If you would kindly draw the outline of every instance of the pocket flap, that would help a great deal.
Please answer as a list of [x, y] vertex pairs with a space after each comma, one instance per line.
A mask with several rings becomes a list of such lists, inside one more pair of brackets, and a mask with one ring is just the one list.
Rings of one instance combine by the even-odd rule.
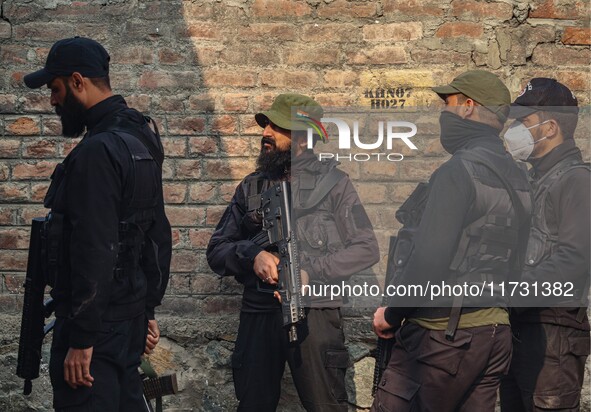
[[458, 348], [470, 343], [472, 339], [472, 334], [463, 330], [457, 329], [455, 333], [453, 342], [445, 338], [445, 334], [440, 331], [434, 330], [430, 332], [430, 338], [434, 340], [447, 346]]
[[569, 348], [570, 352], [577, 356], [589, 356], [591, 349], [591, 338], [588, 336], [584, 337], [569, 337], [568, 340]]
[[421, 385], [420, 384], [392, 369], [386, 369], [383, 374], [378, 386], [378, 388], [408, 401], [412, 399], [419, 389]]
[[571, 392], [569, 393], [564, 393], [560, 395], [533, 395], [533, 403], [537, 408], [550, 410], [565, 409], [571, 410], [575, 408], [579, 405], [580, 399], [580, 392]]
[[349, 365], [349, 355], [347, 350], [327, 350], [325, 353], [325, 366], [328, 368], [347, 368]]

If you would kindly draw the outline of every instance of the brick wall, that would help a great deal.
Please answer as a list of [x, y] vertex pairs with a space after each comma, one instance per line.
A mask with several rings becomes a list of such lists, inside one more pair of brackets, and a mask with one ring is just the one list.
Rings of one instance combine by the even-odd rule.
[[[0, 332], [0, 410], [49, 410], [50, 402], [46, 365], [32, 398], [19, 396], [20, 382], [14, 375], [30, 218], [46, 213], [41, 204], [53, 168], [72, 148], [77, 141], [60, 137], [61, 126], [51, 107], [47, 89], [29, 90], [22, 83], [23, 75], [42, 66], [50, 46], [60, 38], [76, 35], [91, 37], [101, 42], [111, 54], [112, 86], [133, 105], [159, 121], [167, 158], [164, 164], [166, 210], [173, 226], [174, 249], [170, 286], [159, 317], [165, 340], [155, 362], [163, 369], [177, 369], [183, 393], [168, 400], [171, 410], [230, 410], [234, 405], [229, 358], [236, 334], [240, 289], [232, 279], [220, 279], [209, 270], [205, 257], [205, 246], [239, 179], [252, 170], [261, 132], [252, 114], [267, 107], [277, 93], [288, 91], [307, 93], [329, 106], [369, 106], [366, 91], [402, 87], [414, 90], [407, 105], [430, 106], [437, 100], [428, 87], [448, 81], [466, 69], [480, 68], [495, 71], [506, 83], [515, 97], [528, 77], [554, 75], [574, 91], [583, 105], [589, 105], [591, 45], [589, 0], [478, 1], [474, 0], [195, 0], [191, 1], [107, 0], [75, 1], [63, 0], [0, 0], [0, 271], [0, 319], [4, 327]], [[387, 237], [396, 229], [392, 213], [419, 180], [424, 179], [446, 158], [434, 133], [420, 140], [418, 153], [399, 164], [343, 165], [357, 182], [385, 254]], [[372, 361], [366, 357], [373, 343], [368, 311], [348, 311], [347, 332], [351, 354], [356, 363], [349, 377], [352, 404], [367, 406]], [[287, 382], [281, 410], [298, 409], [292, 405], [295, 390]], [[578, 142], [589, 157], [589, 129]], [[369, 273], [373, 276], [383, 274], [383, 261]]]

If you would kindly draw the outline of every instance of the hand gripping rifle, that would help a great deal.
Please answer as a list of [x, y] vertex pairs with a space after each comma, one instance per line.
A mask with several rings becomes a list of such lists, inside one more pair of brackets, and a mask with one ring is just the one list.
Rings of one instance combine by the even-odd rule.
[[302, 301], [301, 278], [297, 240], [291, 218], [291, 194], [289, 182], [282, 182], [262, 193], [262, 199], [261, 206], [263, 218], [263, 229], [267, 233], [271, 249], [277, 252], [280, 261], [278, 265], [279, 282], [277, 288], [269, 289], [268, 285], [263, 284], [258, 289], [272, 292], [276, 291], [280, 293], [283, 318], [283, 326], [289, 328], [289, 341], [293, 342], [298, 340], [296, 324], [305, 318], [305, 314]]
[[23, 393], [28, 396], [32, 390], [32, 380], [38, 377], [41, 358], [41, 350], [44, 336], [53, 328], [54, 320], [45, 326], [45, 318], [49, 317], [53, 311], [53, 303], [51, 299], [44, 303], [44, 294], [46, 283], [46, 278], [44, 272], [42, 245], [42, 240], [45, 230], [46, 218], [34, 218], [32, 224], [27, 268], [24, 288], [25, 288], [19, 348], [16, 375], [25, 380]]
[[[395, 278], [400, 278], [414, 248], [414, 237], [417, 230], [428, 199], [429, 188], [427, 183], [419, 183], [407, 200], [400, 207], [395, 214], [396, 218], [403, 226], [398, 232], [398, 236], [392, 236], [390, 240], [387, 266], [384, 286], [384, 290], [393, 282]], [[378, 338], [376, 353], [376, 361], [374, 369], [374, 376], [372, 390], [374, 396], [383, 373], [387, 367], [394, 342], [394, 338], [390, 339]], [[388, 306], [389, 295], [385, 292], [382, 302], [382, 306]]]

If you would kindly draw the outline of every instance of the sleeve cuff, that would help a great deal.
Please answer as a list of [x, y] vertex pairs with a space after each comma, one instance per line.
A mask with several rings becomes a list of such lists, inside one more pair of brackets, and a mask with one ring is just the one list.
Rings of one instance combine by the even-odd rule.
[[74, 324], [72, 324], [69, 339], [69, 347], [76, 349], [86, 349], [94, 346], [97, 338], [97, 334], [95, 331], [91, 331], [85, 330]]
[[145, 312], [148, 320], [154, 320], [155, 318], [155, 308], [153, 307], [146, 307]]
[[384, 317], [387, 323], [392, 326], [393, 329], [398, 329], [400, 326], [405, 316], [396, 309], [398, 308], [391, 307], [387, 307], [384, 313]]

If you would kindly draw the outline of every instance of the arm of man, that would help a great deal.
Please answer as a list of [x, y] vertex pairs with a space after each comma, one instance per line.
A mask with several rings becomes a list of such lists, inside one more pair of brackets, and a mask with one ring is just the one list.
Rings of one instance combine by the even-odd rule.
[[121, 201], [122, 179], [122, 165], [110, 153], [105, 143], [96, 135], [84, 142], [71, 164], [66, 190], [67, 196], [66, 202], [71, 231], [70, 246], [71, 318], [70, 349], [66, 357], [64, 377], [70, 386], [90, 385], [92, 381], [89, 371], [92, 349], [101, 327], [101, 318], [108, 305], [114, 266], [115, 266], [118, 246], [118, 211]]
[[543, 261], [537, 266], [523, 272], [523, 280], [533, 282], [573, 282], [576, 287], [582, 288], [589, 275], [590, 259], [590, 235], [591, 219], [590, 215], [591, 199], [590, 191], [591, 179], [589, 171], [582, 168], [577, 168], [564, 175], [561, 181], [556, 183], [557, 190], [550, 190], [550, 202], [553, 207], [554, 217], [558, 227], [558, 244], [556, 249], [549, 258]]
[[222, 276], [235, 276], [239, 282], [245, 283], [249, 277], [256, 276], [253, 267], [255, 258], [264, 251], [262, 247], [248, 239], [256, 233], [247, 233], [242, 224], [246, 212], [246, 208], [244, 202], [244, 194], [240, 183], [237, 188], [233, 197], [216, 228], [209, 242], [206, 254], [207, 260], [209, 265], [213, 271]]

